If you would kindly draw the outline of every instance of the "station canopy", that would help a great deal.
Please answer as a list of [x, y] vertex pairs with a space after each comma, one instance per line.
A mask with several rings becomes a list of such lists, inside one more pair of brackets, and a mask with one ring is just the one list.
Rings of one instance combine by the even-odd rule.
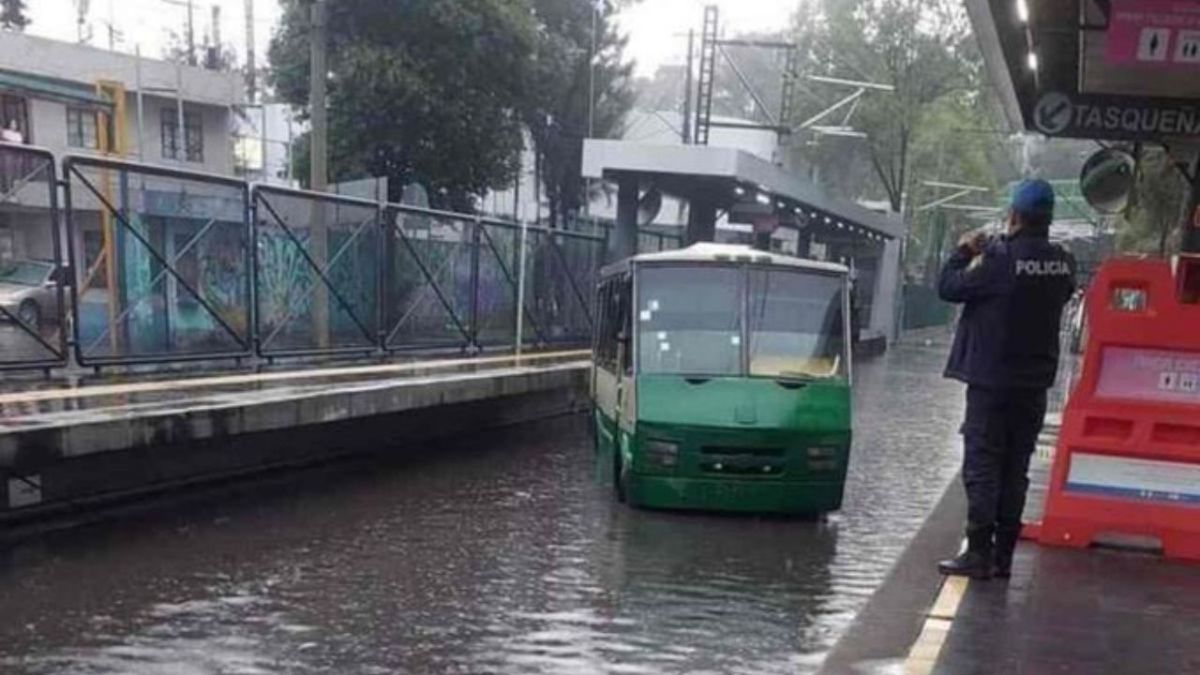
[[992, 79], [1000, 93], [1005, 112], [1014, 129], [1034, 131], [1050, 136], [1119, 141], [1195, 142], [1200, 139], [1200, 0], [965, 0]]
[[738, 213], [778, 218], [780, 224], [837, 231], [867, 239], [882, 241], [902, 238], [905, 233], [903, 220], [896, 214], [880, 213], [853, 202], [831, 197], [817, 186], [754, 154], [734, 148], [698, 145], [671, 145], [588, 139], [584, 144], [583, 176], [595, 179], [618, 180], [623, 176], [635, 176], [643, 189], [656, 188], [667, 195], [691, 202], [704, 201], [728, 213], [734, 221]]

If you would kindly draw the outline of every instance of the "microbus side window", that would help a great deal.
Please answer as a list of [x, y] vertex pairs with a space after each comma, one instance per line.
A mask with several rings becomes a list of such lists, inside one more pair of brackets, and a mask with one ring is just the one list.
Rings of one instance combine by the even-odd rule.
[[616, 335], [619, 330], [618, 305], [617, 307], [618, 295], [615, 291], [616, 279], [609, 279], [602, 284], [600, 295], [601, 309], [596, 352], [596, 360], [598, 367], [612, 373], [616, 373], [617, 345]]
[[597, 315], [592, 342], [593, 358], [598, 367], [603, 367], [603, 356], [605, 345], [604, 337], [607, 326], [606, 313], [610, 284], [606, 281], [602, 281], [599, 285], [596, 292], [596, 299]]
[[632, 275], [622, 278], [618, 283], [618, 328], [616, 332], [618, 336], [625, 337], [625, 347], [621, 366], [627, 375], [633, 375], [633, 346], [632, 323]]

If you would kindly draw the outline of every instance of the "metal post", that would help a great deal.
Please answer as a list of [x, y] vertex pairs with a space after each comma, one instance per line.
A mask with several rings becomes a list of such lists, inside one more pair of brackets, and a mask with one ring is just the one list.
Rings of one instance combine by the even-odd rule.
[[[598, 44], [597, 29], [599, 10], [599, 5], [593, 5], [591, 32], [591, 46], [589, 54], [589, 88], [588, 111], [588, 131], [587, 135], [589, 139], [595, 137], [596, 78]], [[590, 215], [591, 209], [592, 178], [588, 177], [584, 179], [585, 193], [583, 201], [584, 215]]]
[[688, 32], [688, 49], [686, 63], [686, 71], [685, 75], [683, 119], [681, 134], [684, 145], [691, 144], [693, 139], [692, 132], [692, 99], [695, 31], [691, 28]]
[[216, 50], [216, 55], [219, 57], [221, 50], [220, 27], [220, 6], [216, 4], [211, 6], [212, 38], [213, 44], [211, 48]]
[[327, 132], [326, 87], [327, 68], [326, 63], [326, 33], [324, 0], [314, 0], [311, 9], [310, 19], [311, 25], [310, 52], [311, 56], [310, 79], [310, 99], [309, 103], [311, 119], [310, 188], [315, 191], [324, 192], [327, 186]]
[[618, 201], [614, 260], [621, 260], [636, 255], [638, 247], [638, 218], [639, 180], [636, 174], [622, 173], [618, 179]]
[[186, 149], [185, 117], [183, 108], [182, 89], [182, 66], [178, 63], [175, 64], [176, 85], [175, 89], [176, 99], [177, 128], [175, 138], [176, 159], [181, 163], [185, 163], [187, 154]]
[[135, 47], [135, 76], [136, 98], [136, 114], [137, 124], [136, 135], [138, 147], [138, 157], [139, 161], [145, 161], [144, 134], [144, 103], [141, 62], [140, 44]]
[[513, 221], [521, 221], [520, 205], [521, 185], [523, 177], [524, 167], [523, 163], [524, 143], [524, 139], [522, 134], [522, 142], [517, 154], [517, 169], [513, 192]]
[[521, 224], [518, 258], [518, 273], [516, 317], [516, 344], [515, 348], [516, 362], [520, 366], [523, 349], [523, 338], [526, 272], [526, 253], [528, 222], [522, 219]]
[[287, 145], [285, 151], [285, 158], [286, 162], [285, 169], [285, 179], [290, 187], [293, 179], [293, 170], [294, 150], [293, 146], [294, 140], [294, 135], [291, 114], [286, 112]]
[[[311, 25], [310, 48], [311, 59], [310, 76], [310, 115], [311, 125], [310, 142], [310, 189], [319, 192], [327, 191], [327, 130], [326, 85], [327, 72], [326, 57], [326, 20], [324, 0], [313, 0], [310, 16]], [[310, 254], [318, 269], [324, 266], [327, 256], [328, 238], [325, 220], [326, 206], [319, 200], [314, 200], [310, 225]], [[314, 288], [312, 315], [314, 333], [318, 347], [325, 348], [329, 343], [329, 310], [327, 293], [323, 285], [318, 283]]]
[[249, 103], [254, 103], [256, 98], [257, 79], [256, 74], [256, 61], [254, 31], [254, 0], [245, 0], [246, 52], [246, 83]]
[[709, 197], [696, 195], [689, 200], [688, 209], [688, 220], [685, 233], [684, 247], [701, 242], [715, 242], [716, 213], [717, 209], [715, 202]]
[[588, 137], [593, 138], [595, 134], [596, 79], [596, 62], [598, 47], [597, 29], [599, 12], [598, 6], [594, 5], [592, 14], [591, 35], [591, 49], [589, 55], [589, 96], [588, 119]]
[[264, 99], [260, 106], [261, 118], [260, 143], [261, 146], [262, 178], [263, 183], [268, 182], [268, 137], [267, 126], [268, 120], [266, 103]]
[[471, 304], [469, 310], [469, 330], [471, 337], [471, 347], [477, 350], [479, 349], [479, 322], [480, 266], [481, 230], [484, 226], [480, 217], [476, 215], [472, 228], [470, 270], [471, 296]]
[[195, 49], [194, 28], [194, 5], [193, 0], [187, 0], [187, 31], [188, 53], [188, 59], [189, 65], [197, 65]]

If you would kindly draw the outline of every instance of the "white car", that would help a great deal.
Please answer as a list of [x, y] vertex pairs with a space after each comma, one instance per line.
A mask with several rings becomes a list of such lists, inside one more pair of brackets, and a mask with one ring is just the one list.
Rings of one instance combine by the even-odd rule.
[[14, 317], [31, 329], [38, 330], [48, 321], [56, 321], [59, 314], [59, 294], [55, 277], [57, 266], [50, 262], [19, 259], [0, 261], [0, 306], [4, 311], [0, 313], [0, 321], [12, 321]]

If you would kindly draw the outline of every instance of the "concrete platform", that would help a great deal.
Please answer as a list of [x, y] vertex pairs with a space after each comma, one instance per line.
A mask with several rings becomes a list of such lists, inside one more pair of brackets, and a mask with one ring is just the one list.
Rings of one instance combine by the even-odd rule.
[[318, 461], [353, 452], [378, 451], [439, 436], [462, 433], [581, 410], [586, 400], [587, 352], [572, 351], [525, 356], [519, 362], [509, 356], [262, 373], [245, 373], [166, 380], [139, 380], [80, 386], [52, 383], [0, 393], [0, 522], [39, 516], [150, 491], [166, 490], [181, 484]]
[[[961, 485], [955, 482], [884, 584], [825, 661], [823, 673], [1005, 674], [1012, 673], [1200, 673], [1200, 567], [1168, 562], [1153, 554], [1097, 549], [1078, 551], [1042, 547], [1027, 541], [1019, 545], [1011, 580], [972, 581], [942, 578], [933, 571], [936, 561], [954, 550], [948, 542], [959, 543], [965, 506]], [[1034, 462], [1027, 520], [1041, 516], [1058, 419], [1051, 416]]]

